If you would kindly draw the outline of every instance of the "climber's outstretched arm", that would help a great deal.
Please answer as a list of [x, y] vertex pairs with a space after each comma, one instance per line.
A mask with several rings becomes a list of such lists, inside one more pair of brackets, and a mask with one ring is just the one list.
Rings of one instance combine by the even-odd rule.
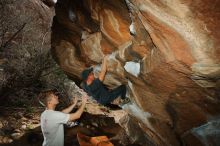
[[72, 103], [70, 106], [62, 110], [62, 112], [67, 114], [71, 112], [76, 105], [78, 101], [78, 98], [77, 97], [73, 97], [73, 100], [71, 101]]
[[108, 56], [105, 56], [102, 63], [100, 75], [99, 73], [99, 80], [102, 81], [104, 80], [107, 69], [107, 62]]

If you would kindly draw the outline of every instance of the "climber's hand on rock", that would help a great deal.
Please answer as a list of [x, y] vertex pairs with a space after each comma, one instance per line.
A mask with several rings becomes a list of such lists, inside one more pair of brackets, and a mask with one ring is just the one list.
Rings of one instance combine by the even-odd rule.
[[88, 97], [89, 96], [85, 95], [83, 96], [82, 97], [82, 104], [86, 104], [87, 103]]
[[105, 61], [107, 61], [109, 57], [109, 55], [105, 55], [103, 59]]
[[77, 97], [73, 97], [71, 101], [72, 104], [76, 104], [78, 102], [78, 98]]

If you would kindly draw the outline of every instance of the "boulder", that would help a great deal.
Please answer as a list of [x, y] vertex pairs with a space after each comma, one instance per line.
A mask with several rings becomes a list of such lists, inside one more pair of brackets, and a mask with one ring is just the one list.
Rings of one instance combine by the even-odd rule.
[[[132, 105], [126, 109], [131, 116], [132, 123], [142, 129], [142, 133], [136, 133], [137, 131], [128, 128], [128, 132], [133, 132], [137, 134], [133, 139], [141, 143], [141, 137], [147, 137], [148, 141], [143, 143], [159, 145], [179, 145], [186, 143], [190, 145], [201, 138], [193, 136], [185, 138], [193, 133], [189, 132], [194, 128], [206, 123], [219, 114], [220, 110], [219, 94], [220, 64], [220, 40], [220, 1], [199, 0], [195, 1], [189, 0], [125, 0], [112, 1], [110, 0], [87, 0], [83, 1], [79, 0], [72, 1], [66, 0], [61, 0], [55, 7], [56, 15], [53, 22], [52, 31], [52, 51], [56, 60], [63, 70], [76, 82], [81, 82], [81, 71], [87, 67], [94, 66], [99, 67], [104, 55], [110, 55], [108, 62], [108, 71], [103, 83], [112, 88], [125, 83], [129, 88]], [[150, 118], [146, 113], [151, 114]]]

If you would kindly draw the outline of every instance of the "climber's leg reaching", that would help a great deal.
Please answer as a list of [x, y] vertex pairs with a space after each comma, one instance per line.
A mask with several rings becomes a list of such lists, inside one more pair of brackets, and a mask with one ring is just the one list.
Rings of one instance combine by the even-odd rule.
[[105, 97], [100, 98], [99, 103], [103, 104], [104, 105], [105, 105], [112, 102], [114, 100], [120, 96], [122, 100], [126, 99], [126, 86], [124, 85], [122, 85], [110, 91], [109, 92], [107, 96]]

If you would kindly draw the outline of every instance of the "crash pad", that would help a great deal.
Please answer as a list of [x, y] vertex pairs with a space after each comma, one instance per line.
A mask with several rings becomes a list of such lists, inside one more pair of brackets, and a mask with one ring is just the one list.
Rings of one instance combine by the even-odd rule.
[[90, 137], [85, 135], [81, 133], [77, 133], [77, 138], [80, 145], [81, 146], [114, 146], [109, 140], [107, 136], [102, 136]]

